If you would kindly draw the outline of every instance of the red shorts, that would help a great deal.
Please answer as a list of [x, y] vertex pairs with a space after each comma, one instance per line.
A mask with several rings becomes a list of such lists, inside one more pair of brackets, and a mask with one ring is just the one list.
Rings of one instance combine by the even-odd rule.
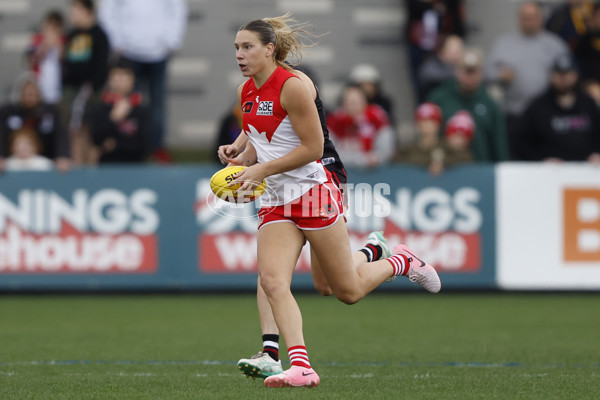
[[343, 200], [342, 195], [338, 187], [331, 180], [319, 185], [316, 185], [303, 195], [297, 199], [283, 205], [271, 207], [263, 207], [258, 211], [259, 223], [258, 230], [268, 224], [280, 222], [293, 222], [299, 229], [306, 230], [314, 230], [323, 229], [333, 225], [343, 213]]

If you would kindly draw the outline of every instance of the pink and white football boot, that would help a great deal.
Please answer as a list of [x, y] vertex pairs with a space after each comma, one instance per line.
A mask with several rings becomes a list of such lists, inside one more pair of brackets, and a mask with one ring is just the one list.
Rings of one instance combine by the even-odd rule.
[[270, 376], [266, 378], [264, 383], [266, 387], [274, 388], [289, 387], [315, 387], [319, 385], [320, 379], [317, 373], [311, 368], [307, 368], [299, 366], [293, 366], [279, 374]]
[[420, 285], [428, 291], [432, 293], [438, 293], [441, 289], [441, 282], [435, 268], [418, 257], [415, 254], [407, 245], [397, 245], [392, 252], [394, 254], [403, 254], [409, 259], [410, 267], [408, 272], [406, 275], [410, 281], [418, 283]]

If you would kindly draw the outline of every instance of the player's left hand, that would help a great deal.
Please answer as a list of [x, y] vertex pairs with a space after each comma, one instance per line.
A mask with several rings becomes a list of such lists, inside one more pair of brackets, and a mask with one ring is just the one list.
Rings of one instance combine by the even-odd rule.
[[228, 161], [229, 162], [228, 166], [235, 165], [239, 165], [248, 167], [257, 163], [257, 156], [255, 148], [251, 145], [247, 145], [243, 152], [242, 152], [234, 158], [229, 158]]

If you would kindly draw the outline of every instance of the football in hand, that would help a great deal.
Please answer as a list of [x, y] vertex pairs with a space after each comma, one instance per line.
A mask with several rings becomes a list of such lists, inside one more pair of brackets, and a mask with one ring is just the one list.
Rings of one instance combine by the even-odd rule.
[[251, 192], [235, 192], [240, 188], [240, 184], [229, 186], [231, 182], [235, 180], [234, 176], [239, 172], [247, 168], [244, 166], [228, 166], [218, 171], [211, 177], [210, 184], [212, 192], [218, 197], [223, 200], [234, 203], [244, 203], [252, 201], [261, 196], [264, 192], [266, 188], [266, 182], [264, 181]]

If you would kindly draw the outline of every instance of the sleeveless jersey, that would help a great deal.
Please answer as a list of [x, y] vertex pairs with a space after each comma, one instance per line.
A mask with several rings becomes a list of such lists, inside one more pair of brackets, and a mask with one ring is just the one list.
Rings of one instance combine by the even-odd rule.
[[[264, 163], [285, 156], [301, 144], [300, 140], [293, 128], [286, 111], [280, 104], [280, 97], [283, 84], [290, 78], [299, 78], [282, 67], [278, 67], [263, 85], [257, 89], [252, 78], [245, 83], [242, 89], [241, 98], [243, 130], [256, 150], [259, 163]], [[276, 206], [288, 203], [300, 197], [308, 191], [315, 185], [324, 183], [327, 179], [325, 171], [321, 163], [313, 161], [296, 169], [273, 175], [265, 178], [268, 189], [261, 198], [261, 206]]]

